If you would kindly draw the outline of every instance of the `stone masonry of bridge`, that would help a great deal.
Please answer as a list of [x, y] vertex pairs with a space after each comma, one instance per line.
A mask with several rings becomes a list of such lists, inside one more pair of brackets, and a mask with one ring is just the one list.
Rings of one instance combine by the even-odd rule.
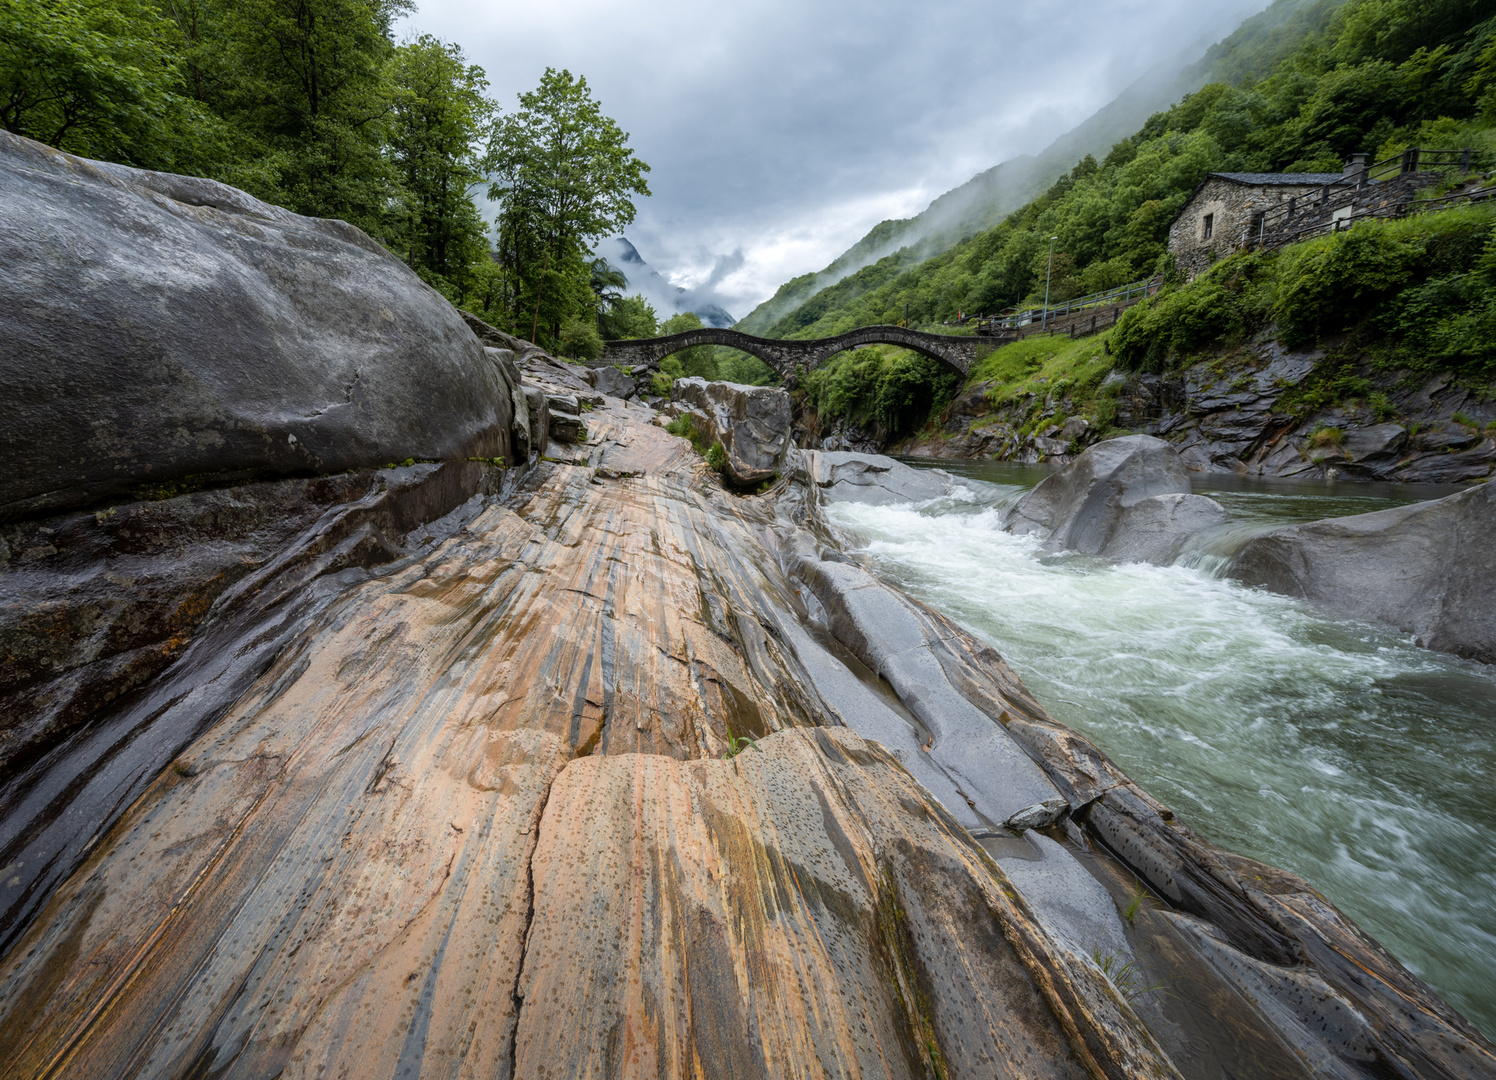
[[982, 338], [934, 334], [895, 326], [879, 325], [856, 329], [835, 337], [810, 340], [766, 339], [731, 330], [705, 327], [663, 337], [606, 342], [603, 357], [592, 366], [607, 364], [630, 368], [655, 367], [667, 355], [698, 345], [725, 345], [741, 350], [761, 359], [792, 384], [798, 373], [811, 370], [839, 352], [867, 345], [888, 344], [913, 350], [949, 366], [965, 376], [975, 362], [991, 352], [1000, 342]]

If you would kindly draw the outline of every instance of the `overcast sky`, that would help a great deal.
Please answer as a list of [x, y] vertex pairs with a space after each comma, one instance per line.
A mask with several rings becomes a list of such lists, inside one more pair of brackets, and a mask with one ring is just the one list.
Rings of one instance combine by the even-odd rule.
[[398, 28], [401, 35], [425, 31], [459, 44], [489, 75], [492, 95], [506, 110], [552, 66], [585, 76], [602, 106], [631, 135], [630, 144], [651, 167], [651, 198], [638, 200], [638, 218], [625, 232], [648, 262], [677, 285], [708, 288], [739, 319], [790, 277], [822, 268], [881, 219], [914, 215], [940, 194], [1009, 157], [1039, 150], [1112, 99], [1123, 87], [1159, 64], [1176, 68], [1267, 4], [1267, 0], [937, 0], [919, 4], [881, 0], [728, 0], [710, 4], [668, 0], [421, 0], [419, 10]]

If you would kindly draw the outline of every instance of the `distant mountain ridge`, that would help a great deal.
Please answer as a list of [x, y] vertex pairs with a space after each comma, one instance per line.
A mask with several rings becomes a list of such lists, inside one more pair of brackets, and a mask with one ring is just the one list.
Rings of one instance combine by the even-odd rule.
[[625, 237], [619, 236], [603, 242], [596, 252], [622, 271], [629, 282], [623, 291], [628, 295], [641, 294], [654, 308], [661, 321], [681, 312], [692, 311], [700, 317], [704, 325], [719, 328], [733, 327], [734, 317], [714, 301], [698, 295], [695, 291], [671, 284], [643, 258], [633, 244]]
[[1314, 14], [1340, 5], [1341, 0], [1278, 0], [1266, 10], [1244, 21], [1231, 35], [1207, 49], [1199, 59], [1179, 70], [1158, 69], [1134, 82], [1115, 99], [1035, 156], [1023, 155], [998, 164], [935, 199], [923, 212], [911, 218], [884, 220], [822, 271], [793, 278], [733, 327], [760, 336], [780, 336], [775, 328], [822, 291], [862, 269], [896, 254], [891, 274], [940, 254], [962, 241], [995, 225], [1039, 195], [1087, 154], [1103, 157], [1113, 144], [1141, 127], [1149, 117], [1212, 81], [1238, 82], [1267, 71], [1302, 38]]

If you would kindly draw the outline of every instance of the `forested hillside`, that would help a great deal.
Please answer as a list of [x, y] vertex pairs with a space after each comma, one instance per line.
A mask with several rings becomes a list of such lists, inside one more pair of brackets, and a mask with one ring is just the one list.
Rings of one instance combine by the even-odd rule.
[[1263, 77], [1309, 33], [1321, 30], [1340, 0], [1278, 0], [1182, 71], [1151, 73], [1123, 91], [1116, 99], [1035, 156], [1024, 155], [996, 165], [941, 196], [915, 218], [884, 220], [822, 271], [794, 278], [736, 325], [746, 333], [781, 337], [780, 324], [796, 325], [792, 312], [822, 291], [885, 256], [891, 256], [875, 273], [865, 274], [839, 291], [833, 307], [997, 224], [1037, 196], [1086, 154], [1103, 153], [1122, 135], [1131, 133], [1153, 113], [1212, 81], [1238, 82]]
[[1046, 266], [1049, 236], [1056, 236], [1052, 296], [1058, 299], [1111, 287], [1165, 269], [1167, 227], [1194, 187], [1211, 171], [1339, 171], [1346, 155], [1362, 150], [1383, 156], [1409, 145], [1470, 147], [1491, 151], [1496, 63], [1490, 0], [1348, 0], [1319, 0], [1270, 31], [1240, 34], [1222, 45], [1210, 63], [1229, 77], [1203, 87], [1119, 142], [1099, 161], [1087, 155], [1038, 197], [1002, 222], [932, 259], [916, 261], [907, 253], [893, 254], [823, 291], [767, 329], [770, 336], [821, 337], [863, 325], [910, 319], [914, 325], [939, 323], [961, 312], [994, 312], [1036, 297]]

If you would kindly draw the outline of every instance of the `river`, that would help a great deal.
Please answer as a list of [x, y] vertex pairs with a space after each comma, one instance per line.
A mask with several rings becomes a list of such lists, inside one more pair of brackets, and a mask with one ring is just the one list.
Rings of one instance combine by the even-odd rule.
[[1087, 556], [1042, 554], [1036, 541], [1001, 531], [1007, 505], [1046, 474], [1040, 468], [904, 459], [960, 472], [970, 484], [961, 496], [918, 506], [832, 505], [828, 517], [882, 576], [971, 628], [997, 648], [1054, 716], [1091, 738], [1131, 776], [1218, 846], [1296, 871], [1353, 917], [1488, 1035], [1496, 1038], [1496, 832], [1496, 670], [1417, 647], [1406, 635], [1328, 615], [1306, 603], [1243, 587], [1222, 577], [1243, 537], [1268, 525], [1365, 512], [1458, 489], [1358, 484], [1299, 484], [1202, 475], [1194, 489], [1224, 503], [1232, 521], [1185, 552], [1174, 566], [1109, 565]]

